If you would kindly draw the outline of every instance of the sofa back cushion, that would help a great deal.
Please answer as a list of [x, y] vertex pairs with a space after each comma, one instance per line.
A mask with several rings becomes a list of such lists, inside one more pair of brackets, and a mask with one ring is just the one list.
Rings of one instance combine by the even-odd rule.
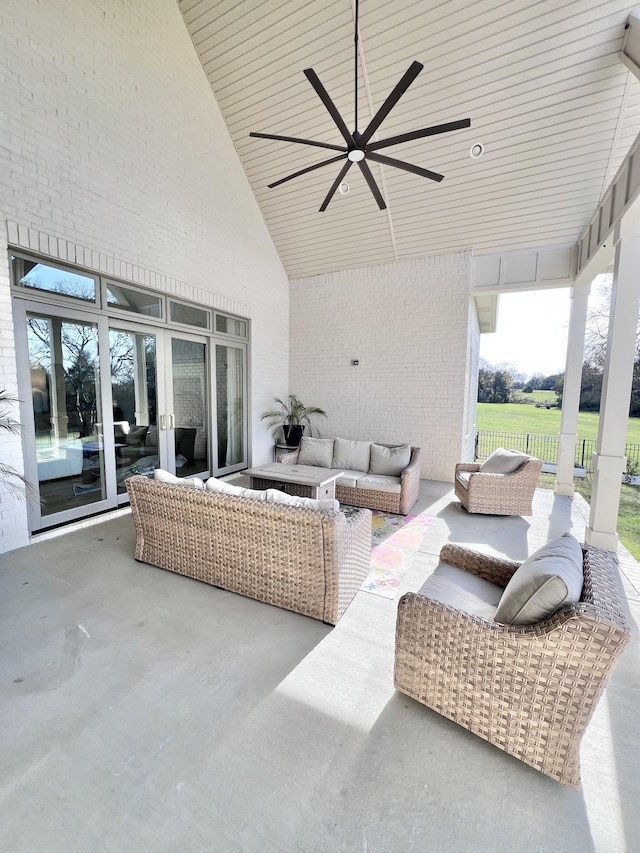
[[205, 488], [218, 493], [254, 499], [263, 501], [266, 500], [266, 491], [254, 490], [242, 487], [211, 477], [205, 482]]
[[192, 478], [180, 478], [162, 469], [156, 469], [154, 472], [154, 480], [161, 482], [170, 483], [192, 487], [198, 489], [204, 489], [205, 485], [202, 479], [196, 477]]
[[340, 506], [338, 501], [333, 499], [323, 499], [319, 500], [293, 495], [291, 495], [276, 489], [271, 488], [266, 490], [266, 500], [267, 502], [310, 509], [318, 511], [335, 511], [339, 510]]
[[331, 467], [335, 469], [348, 470], [353, 470], [365, 472], [369, 470], [370, 463], [371, 447], [372, 442], [368, 441], [355, 441], [336, 438], [334, 444], [333, 456]]
[[566, 534], [551, 541], [531, 555], [516, 571], [504, 590], [494, 617], [495, 621], [504, 624], [523, 625], [536, 623], [547, 618], [562, 606], [578, 603], [580, 599], [583, 583], [583, 558], [581, 546], [571, 534]]
[[301, 441], [299, 452], [297, 460], [297, 464], [331, 468], [332, 464], [334, 445], [334, 439], [320, 439], [309, 437], [303, 437]]
[[530, 458], [527, 454], [501, 448], [496, 448], [490, 455], [481, 465], [479, 471], [483, 473], [506, 474], [512, 473], [518, 469], [522, 464]]
[[372, 442], [369, 473], [390, 476], [400, 476], [404, 470], [409, 464], [411, 456], [411, 449], [409, 445], [401, 445], [393, 447], [387, 447]]

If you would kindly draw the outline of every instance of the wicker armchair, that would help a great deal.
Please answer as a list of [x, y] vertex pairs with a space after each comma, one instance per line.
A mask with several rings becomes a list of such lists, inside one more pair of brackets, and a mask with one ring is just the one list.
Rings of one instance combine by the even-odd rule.
[[531, 457], [512, 473], [506, 474], [480, 473], [480, 463], [460, 463], [455, 466], [455, 495], [468, 512], [501, 515], [532, 515], [532, 500], [542, 466], [542, 460]]
[[[617, 660], [631, 634], [622, 611], [617, 570], [611, 554], [589, 546], [582, 546], [584, 583], [579, 603], [563, 607], [546, 620], [532, 625], [504, 625], [473, 616], [419, 593], [406, 593], [399, 602], [397, 621], [394, 682], [396, 688], [550, 777], [572, 788], [580, 788], [579, 757], [580, 741]], [[441, 550], [440, 560], [504, 587], [520, 563], [482, 555], [460, 546], [448, 545]]]

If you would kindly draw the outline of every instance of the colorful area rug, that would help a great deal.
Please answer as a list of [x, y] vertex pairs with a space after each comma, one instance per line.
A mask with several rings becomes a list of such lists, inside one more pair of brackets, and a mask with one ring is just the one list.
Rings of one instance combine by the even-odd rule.
[[432, 518], [424, 515], [411, 515], [403, 516], [386, 514], [379, 511], [373, 511], [371, 566], [370, 572], [360, 589], [364, 591], [390, 599], [395, 598], [399, 585], [421, 544], [425, 534], [432, 522]]

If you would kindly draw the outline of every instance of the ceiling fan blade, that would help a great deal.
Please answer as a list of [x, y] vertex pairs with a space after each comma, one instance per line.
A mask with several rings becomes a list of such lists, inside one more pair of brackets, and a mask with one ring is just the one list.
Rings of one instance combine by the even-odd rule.
[[367, 158], [372, 161], [382, 163], [380, 164], [391, 166], [422, 176], [434, 181], [439, 182], [443, 180], [444, 176], [440, 174], [399, 160], [375, 153], [367, 153]]
[[472, 121], [468, 118], [426, 128], [406, 133], [380, 140], [367, 145], [367, 151], [374, 151], [382, 148], [417, 139], [449, 132], [470, 127]]
[[377, 203], [380, 210], [386, 209], [386, 204], [382, 196], [372, 173], [368, 165], [365, 160], [357, 162]]
[[254, 132], [250, 132], [249, 135], [251, 137], [297, 143], [328, 149], [345, 152], [348, 151], [346, 147], [315, 141], [292, 137]]
[[304, 73], [322, 101], [349, 147], [354, 147], [355, 143], [351, 134], [332, 100], [313, 69], [304, 69]]
[[268, 185], [268, 188], [273, 188], [288, 181], [329, 164], [337, 162], [344, 159], [344, 154], [337, 156], [320, 162], [299, 171]]
[[348, 171], [352, 164], [353, 161], [347, 160], [331, 187], [320, 208], [319, 207], [319, 212], [324, 212], [328, 206], [335, 193]]
[[421, 63], [414, 61], [376, 113], [359, 140], [359, 145], [364, 146], [373, 135], [392, 109], [409, 87], [424, 67]]

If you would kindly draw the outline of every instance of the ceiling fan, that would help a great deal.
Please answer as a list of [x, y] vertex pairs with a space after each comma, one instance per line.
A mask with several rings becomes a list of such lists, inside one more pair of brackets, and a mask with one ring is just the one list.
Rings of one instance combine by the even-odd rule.
[[341, 153], [278, 180], [268, 185], [270, 189], [332, 163], [346, 160], [320, 207], [319, 211], [324, 212], [353, 164], [357, 163], [380, 209], [387, 207], [367, 162], [367, 160], [401, 169], [437, 182], [443, 181], [443, 175], [379, 153], [379, 150], [404, 142], [470, 127], [472, 121], [467, 118], [401, 134], [376, 141], [370, 141], [381, 124], [424, 67], [420, 62], [414, 61], [396, 85], [362, 133], [358, 132], [358, 0], [355, 1], [355, 108], [354, 129], [351, 133], [338, 110], [313, 69], [304, 69], [304, 73], [322, 101], [344, 139], [345, 145], [337, 145], [294, 137], [254, 132], [249, 132], [252, 137], [297, 143], [337, 151]]

